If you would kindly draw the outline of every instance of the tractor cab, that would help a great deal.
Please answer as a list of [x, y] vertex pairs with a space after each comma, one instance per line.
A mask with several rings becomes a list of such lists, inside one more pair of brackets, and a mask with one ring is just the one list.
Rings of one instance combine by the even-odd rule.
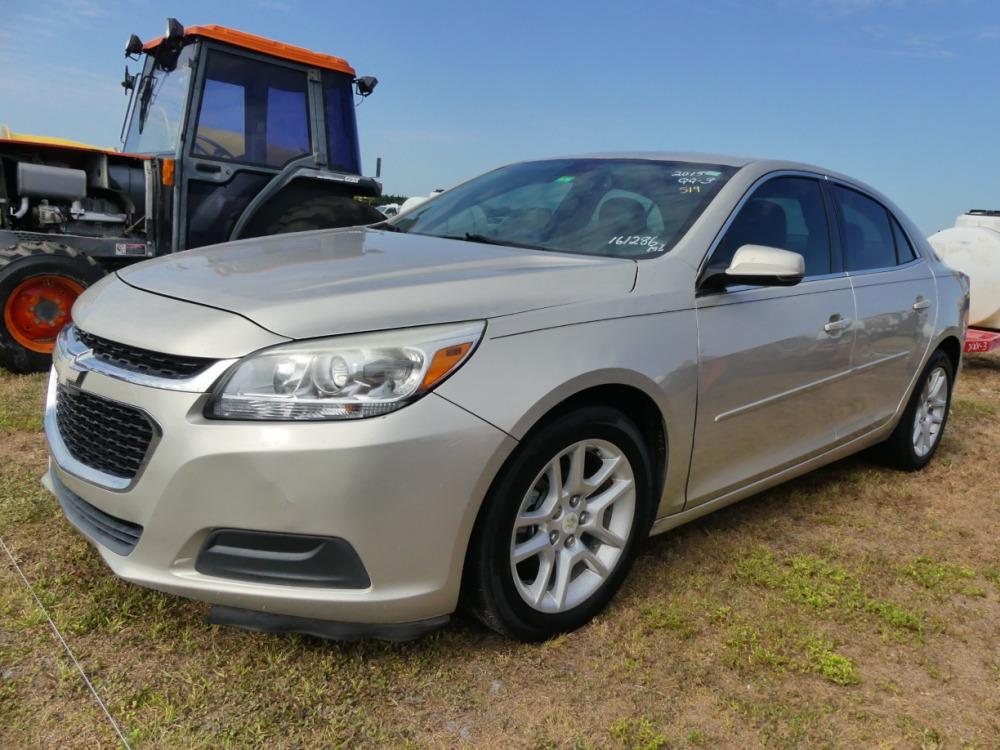
[[122, 85], [130, 96], [121, 133], [122, 150], [97, 148], [68, 139], [23, 135], [0, 129], [0, 366], [19, 372], [48, 369], [57, 334], [70, 319], [75, 297], [109, 271], [146, 258], [232, 240], [280, 233], [371, 224], [385, 217], [363, 199], [381, 194], [378, 181], [362, 176], [355, 111], [356, 101], [371, 94], [378, 80], [358, 76], [344, 59], [216, 25], [185, 27], [169, 18], [164, 36], [145, 42], [133, 34], [126, 45], [125, 57], [140, 63], [137, 71], [126, 70]]
[[122, 131], [123, 152], [160, 159], [161, 184], [174, 187], [174, 200], [181, 202], [181, 223], [172, 239], [172, 250], [195, 247], [227, 240], [236, 228], [238, 236], [264, 234], [265, 225], [253, 226], [252, 216], [241, 217], [253, 200], [277, 185], [277, 176], [286, 188], [297, 180], [322, 178], [349, 187], [348, 194], [377, 195], [380, 190], [373, 180], [361, 178], [360, 152], [355, 114], [355, 96], [369, 96], [378, 81], [371, 77], [357, 79], [354, 69], [343, 59], [216, 25], [184, 27], [169, 18], [165, 35], [144, 43], [133, 34], [126, 48], [126, 56], [141, 62], [141, 69], [133, 74], [127, 68], [123, 85], [131, 94]]

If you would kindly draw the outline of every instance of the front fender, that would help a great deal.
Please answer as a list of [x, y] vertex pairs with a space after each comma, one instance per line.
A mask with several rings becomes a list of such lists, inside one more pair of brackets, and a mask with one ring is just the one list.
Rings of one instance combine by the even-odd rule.
[[685, 310], [645, 316], [612, 319], [485, 339], [466, 365], [436, 391], [441, 395], [473, 413], [519, 440], [564, 400], [596, 386], [621, 385], [640, 390], [656, 404], [667, 431], [667, 468], [660, 514], [682, 509], [693, 434], [697, 391], [697, 340], [693, 310]]

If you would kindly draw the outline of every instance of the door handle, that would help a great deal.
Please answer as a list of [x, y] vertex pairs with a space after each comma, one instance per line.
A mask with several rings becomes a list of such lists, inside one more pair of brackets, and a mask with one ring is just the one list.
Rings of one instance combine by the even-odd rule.
[[929, 299], [927, 299], [922, 296], [918, 296], [917, 301], [911, 306], [915, 310], [922, 310], [930, 307], [932, 303]]
[[195, 166], [196, 171], [207, 173], [217, 173], [221, 172], [221, 166], [214, 164], [197, 163]]
[[831, 315], [830, 321], [823, 326], [823, 330], [827, 333], [831, 334], [839, 332], [849, 327], [852, 321], [849, 319], [843, 318], [840, 314]]

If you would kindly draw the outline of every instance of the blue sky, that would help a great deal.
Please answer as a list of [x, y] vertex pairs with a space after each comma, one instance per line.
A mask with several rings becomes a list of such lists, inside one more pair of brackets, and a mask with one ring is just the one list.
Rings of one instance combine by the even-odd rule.
[[379, 77], [379, 90], [358, 110], [364, 171], [373, 175], [376, 156], [383, 156], [385, 192], [413, 194], [449, 186], [499, 164], [532, 157], [606, 150], [694, 150], [789, 158], [820, 164], [861, 178], [887, 193], [928, 233], [951, 224], [967, 208], [1000, 208], [1000, 17], [997, 0], [701, 0], [682, 2], [395, 2], [307, 2], [303, 0], [246, 0], [239, 2], [108, 0], [49, 0], [45, 3], [0, 0], [4, 21], [0, 29], [0, 121], [16, 131], [63, 136], [115, 146], [126, 101], [119, 86], [123, 65], [122, 49], [129, 32], [148, 38], [160, 34], [167, 13], [187, 24], [218, 23], [346, 57], [360, 73]]

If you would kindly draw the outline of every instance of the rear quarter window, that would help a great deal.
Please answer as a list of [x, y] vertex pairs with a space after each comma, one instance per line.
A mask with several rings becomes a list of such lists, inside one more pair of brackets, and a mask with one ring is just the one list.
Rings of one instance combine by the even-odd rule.
[[904, 264], [916, 259], [917, 255], [912, 245], [897, 220], [893, 217], [892, 224], [896, 248], [897, 260], [899, 264]]

